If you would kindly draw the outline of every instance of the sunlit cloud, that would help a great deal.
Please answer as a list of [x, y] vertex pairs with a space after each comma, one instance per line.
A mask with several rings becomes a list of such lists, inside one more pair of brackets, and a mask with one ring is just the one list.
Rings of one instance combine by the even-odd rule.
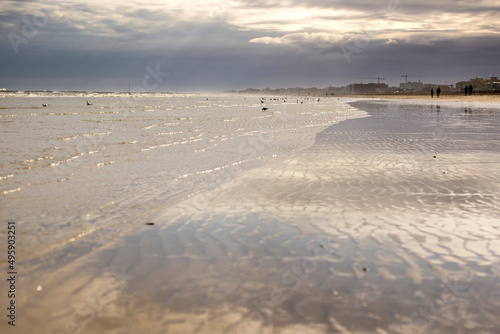
[[337, 43], [341, 41], [342, 37], [326, 33], [291, 33], [293, 34], [288, 34], [281, 37], [265, 37], [257, 38], [250, 40], [250, 42], [257, 43], [269, 44], [286, 45], [290, 45], [299, 44], [304, 46], [327, 45]]

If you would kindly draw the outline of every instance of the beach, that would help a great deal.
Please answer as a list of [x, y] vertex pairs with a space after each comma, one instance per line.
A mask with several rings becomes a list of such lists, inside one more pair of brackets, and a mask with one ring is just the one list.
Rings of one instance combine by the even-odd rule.
[[460, 93], [454, 92], [451, 93], [447, 92], [442, 93], [438, 99], [437, 95], [431, 98], [430, 92], [427, 94], [417, 93], [411, 94], [376, 94], [354, 95], [349, 95], [346, 97], [355, 98], [359, 98], [363, 99], [370, 98], [395, 100], [423, 100], [438, 101], [458, 102], [468, 104], [498, 104], [500, 101], [500, 94], [477, 93], [473, 93], [473, 95], [463, 96], [465, 95]]
[[[389, 99], [385, 98], [271, 98], [232, 96], [169, 96], [126, 101], [113, 97], [98, 97], [91, 111], [77, 105], [82, 99], [51, 99], [62, 108], [46, 116], [47, 109], [28, 111], [26, 99], [6, 101], [20, 108], [2, 109], [3, 120], [12, 132], [3, 133], [4, 142], [18, 145], [18, 150], [4, 153], [16, 159], [3, 158], [0, 185], [3, 192], [2, 220], [16, 221], [20, 235], [19, 285], [17, 333], [72, 333], [432, 333], [497, 333], [500, 329], [500, 268], [498, 261], [500, 254], [500, 110], [494, 98]], [[47, 135], [45, 143], [16, 142], [16, 135], [29, 116], [48, 123], [32, 122], [30, 127]], [[90, 127], [64, 132], [75, 120]], [[83, 139], [65, 150], [63, 145]]]

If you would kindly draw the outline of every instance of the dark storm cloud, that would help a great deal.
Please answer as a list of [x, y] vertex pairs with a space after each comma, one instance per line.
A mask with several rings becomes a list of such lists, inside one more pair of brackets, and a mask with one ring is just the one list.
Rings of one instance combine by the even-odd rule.
[[48, 87], [61, 90], [60, 85], [82, 89], [120, 89], [130, 83], [140, 82], [156, 66], [169, 73], [168, 79], [160, 83], [159, 90], [222, 89], [279, 86], [346, 84], [361, 76], [381, 76], [393, 78], [393, 84], [400, 80], [401, 74], [413, 70], [422, 74], [425, 81], [466, 79], [472, 75], [499, 74], [498, 51], [500, 28], [495, 24], [500, 5], [495, 1], [413, 1], [408, 0], [368, 1], [321, 1], [243, 1], [221, 0], [204, 1], [180, 0], [165, 1], [153, 0], [147, 3], [67, 0], [48, 2], [5, 1], [0, 6], [0, 87], [24, 89]]

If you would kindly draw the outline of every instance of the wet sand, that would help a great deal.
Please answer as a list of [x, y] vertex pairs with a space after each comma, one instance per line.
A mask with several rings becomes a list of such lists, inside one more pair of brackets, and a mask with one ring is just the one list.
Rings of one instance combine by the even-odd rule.
[[32, 268], [22, 283], [31, 291], [21, 298], [19, 333], [31, 333], [34, 325], [43, 333], [448, 333], [494, 333], [500, 331], [500, 268], [498, 261], [500, 254], [500, 138], [498, 109], [462, 107], [451, 104], [416, 105], [408, 102], [360, 101], [352, 105], [369, 112], [370, 117], [345, 121], [330, 127], [317, 136], [314, 145], [294, 155], [245, 172], [221, 187], [192, 197], [151, 218], [135, 231], [120, 238], [110, 238], [108, 246], [95, 248], [90, 240], [83, 240], [31, 261], [25, 268]]
[[487, 105], [491, 105], [491, 107], [499, 106], [498, 105], [500, 102], [500, 94], [481, 94], [475, 93], [471, 96], [466, 96], [462, 93], [455, 93], [457, 92], [449, 93], [446, 92], [441, 94], [438, 99], [436, 93], [433, 98], [430, 95], [430, 93], [424, 94], [388, 94], [346, 95], [354, 98], [366, 99], [368, 98], [372, 99], [407, 100], [426, 100], [433, 101], [433, 103], [438, 103], [441, 101], [450, 102], [450, 101], [463, 103], [467, 104], [471, 104], [480, 103], [482, 106]]

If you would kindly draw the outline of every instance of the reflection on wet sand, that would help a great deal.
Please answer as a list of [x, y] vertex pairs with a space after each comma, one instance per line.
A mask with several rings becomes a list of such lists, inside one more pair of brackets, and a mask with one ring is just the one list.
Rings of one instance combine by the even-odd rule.
[[[499, 331], [500, 291], [500, 232], [498, 224], [500, 216], [500, 172], [498, 119], [487, 113], [474, 113], [474, 119], [462, 119], [463, 113], [442, 107], [439, 116], [411, 106], [394, 107], [379, 103], [354, 105], [371, 111], [371, 118], [343, 121], [318, 134], [315, 146], [287, 158], [246, 172], [218, 189], [192, 197], [156, 217], [153, 225], [140, 224], [139, 230], [120, 241], [96, 250], [77, 262], [70, 262], [53, 273], [43, 267], [54, 268], [52, 255], [40, 259], [38, 270], [48, 280], [40, 283], [35, 279], [26, 285], [43, 286], [43, 290], [31, 294], [23, 309], [26, 323], [39, 323], [49, 333], [138, 333], [436, 333], [493, 333]], [[70, 257], [81, 250], [67, 246], [64, 257]], [[59, 297], [49, 299], [46, 294]]]

